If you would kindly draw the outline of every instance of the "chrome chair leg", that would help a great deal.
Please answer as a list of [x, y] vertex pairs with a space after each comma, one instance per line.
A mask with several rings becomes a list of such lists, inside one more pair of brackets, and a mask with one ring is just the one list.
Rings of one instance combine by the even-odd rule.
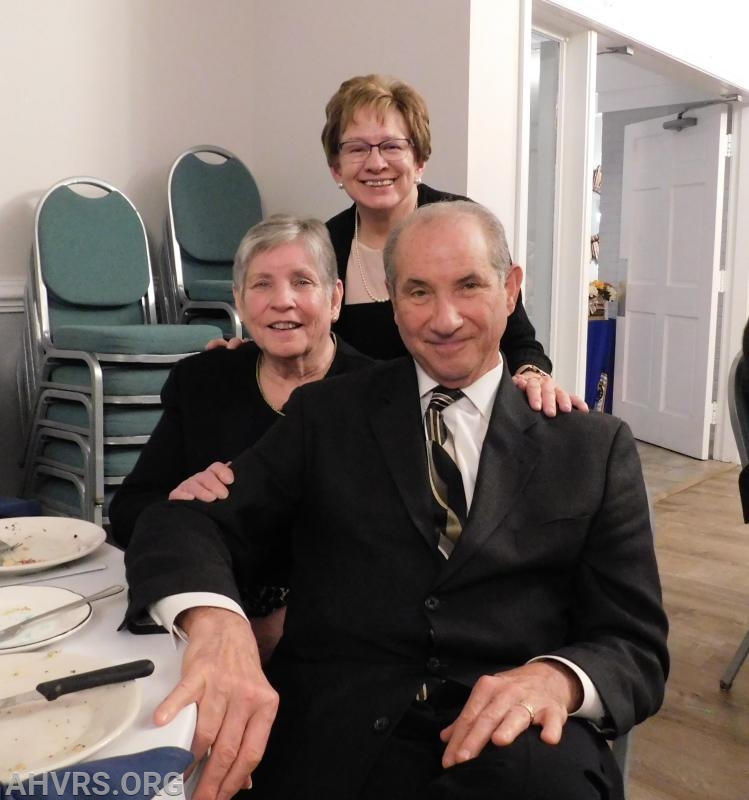
[[720, 686], [721, 690], [726, 691], [730, 690], [737, 674], [743, 663], [749, 654], [749, 632], [748, 630], [742, 642], [739, 646], [733, 658], [727, 667], [720, 681]]

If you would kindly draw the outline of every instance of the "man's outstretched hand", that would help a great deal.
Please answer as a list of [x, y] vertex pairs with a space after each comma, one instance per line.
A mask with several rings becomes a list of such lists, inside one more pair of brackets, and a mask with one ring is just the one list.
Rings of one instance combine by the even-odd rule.
[[182, 663], [182, 678], [177, 686], [153, 713], [156, 725], [168, 724], [183, 707], [197, 702], [198, 715], [192, 750], [197, 761], [208, 753], [208, 758], [193, 796], [193, 800], [228, 800], [239, 790], [251, 784], [251, 775], [263, 756], [271, 727], [278, 709], [278, 695], [265, 678], [251, 627], [245, 619], [232, 611], [211, 607], [197, 607], [184, 612], [177, 620], [189, 639]]

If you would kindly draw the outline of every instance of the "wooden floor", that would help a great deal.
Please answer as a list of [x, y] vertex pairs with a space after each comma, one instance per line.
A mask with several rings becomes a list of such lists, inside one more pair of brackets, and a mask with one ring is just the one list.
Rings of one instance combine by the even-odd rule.
[[628, 800], [749, 800], [749, 659], [740, 671], [730, 692], [721, 692], [718, 680], [749, 627], [749, 527], [743, 524], [737, 490], [738, 467], [716, 462], [699, 462], [645, 445], [640, 450], [650, 496], [654, 502], [657, 552], [671, 628], [669, 640], [672, 664], [665, 702], [660, 714], [637, 727], [633, 740], [633, 757], [628, 786]]

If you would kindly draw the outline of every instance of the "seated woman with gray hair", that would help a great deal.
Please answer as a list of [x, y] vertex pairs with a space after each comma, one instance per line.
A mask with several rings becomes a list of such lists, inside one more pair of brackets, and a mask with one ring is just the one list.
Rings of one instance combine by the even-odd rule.
[[[252, 339], [235, 349], [213, 349], [188, 357], [174, 366], [162, 390], [163, 414], [133, 469], [112, 500], [109, 514], [113, 537], [121, 546], [127, 546], [140, 512], [155, 501], [170, 499], [209, 501], [227, 496], [232, 475], [227, 463], [258, 440], [279, 417], [293, 389], [303, 384], [368, 366], [373, 362], [331, 333], [331, 325], [339, 316], [344, 288], [338, 278], [335, 256], [325, 224], [315, 219], [276, 214], [252, 227], [238, 246], [233, 269], [235, 305]], [[284, 590], [267, 588], [247, 590], [246, 605], [249, 617], [262, 615], [283, 604]]]

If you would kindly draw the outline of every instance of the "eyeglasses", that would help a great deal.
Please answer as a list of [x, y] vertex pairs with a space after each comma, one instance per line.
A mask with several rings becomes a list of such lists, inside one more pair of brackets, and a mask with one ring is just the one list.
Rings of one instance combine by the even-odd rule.
[[339, 153], [342, 159], [350, 163], [358, 163], [366, 161], [373, 149], [377, 149], [384, 160], [391, 162], [402, 160], [409, 151], [413, 144], [411, 140], [403, 138], [388, 139], [374, 145], [360, 140], [348, 140], [340, 143], [338, 147]]

